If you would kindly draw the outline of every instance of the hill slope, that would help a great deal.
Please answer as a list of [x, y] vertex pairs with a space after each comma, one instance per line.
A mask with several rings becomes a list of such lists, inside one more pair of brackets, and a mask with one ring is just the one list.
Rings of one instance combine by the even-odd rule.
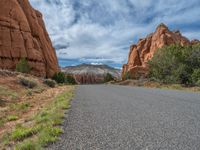
[[62, 71], [66, 73], [66, 74], [70, 74], [74, 75], [75, 78], [78, 83], [83, 84], [92, 84], [99, 83], [103, 82], [104, 78], [104, 77], [107, 73], [111, 74], [114, 78], [119, 79], [120, 77], [120, 70], [118, 69], [113, 68], [106, 65], [96, 65], [84, 64], [80, 64], [82, 65], [74, 66], [73, 66], [62, 68]]

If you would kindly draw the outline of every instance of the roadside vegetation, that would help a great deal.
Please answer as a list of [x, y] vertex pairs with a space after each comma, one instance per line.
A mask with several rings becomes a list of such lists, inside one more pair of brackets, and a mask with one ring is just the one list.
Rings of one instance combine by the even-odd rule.
[[104, 83], [111, 82], [109, 81], [114, 81], [114, 77], [109, 73], [107, 73], [104, 77]]
[[187, 86], [200, 86], [200, 45], [188, 46], [175, 45], [171, 45], [158, 50], [155, 54], [151, 61], [149, 61], [149, 65], [150, 69], [149, 77], [152, 81], [156, 81], [160, 83], [167, 84], [181, 84]]
[[37, 82], [32, 78], [28, 77], [26, 77], [19, 75], [18, 77], [19, 83], [28, 88], [32, 88], [31, 89], [37, 86]]
[[69, 75], [69, 74], [66, 75], [65, 73], [61, 72], [57, 73], [51, 78], [54, 80], [59, 84], [62, 84], [73, 85], [77, 84], [75, 78], [74, 79], [73, 75]]
[[26, 58], [24, 58], [20, 59], [20, 60], [16, 66], [16, 71], [23, 73], [29, 73], [31, 70], [30, 64], [29, 66], [27, 59], [26, 61]]
[[122, 78], [122, 81], [114, 82], [114, 84], [122, 85], [141, 86], [155, 88], [175, 89], [179, 90], [200, 91], [200, 44], [187, 46], [182, 46], [178, 44], [167, 46], [166, 46], [160, 49], [158, 49], [153, 58], [148, 62], [149, 66], [149, 72], [148, 76], [144, 77], [144, 75], [139, 75], [134, 78], [132, 78], [129, 72], [125, 73]]
[[127, 72], [123, 75], [122, 80], [127, 80], [131, 79], [131, 77], [130, 72]]
[[[20, 73], [12, 74], [8, 72], [2, 73], [4, 71], [1, 71], [0, 78], [0, 149], [32, 150], [39, 150], [44, 148], [48, 143], [55, 142], [58, 138], [59, 134], [62, 133], [61, 125], [63, 121], [64, 114], [66, 109], [70, 108], [70, 103], [69, 103], [73, 96], [74, 86], [60, 85], [62, 86], [57, 85], [55, 81], [50, 79], [40, 79], [30, 75]], [[34, 82], [34, 86], [32, 86], [32, 82]]]
[[56, 81], [55, 81], [51, 79], [44, 79], [43, 83], [52, 88], [54, 88], [56, 85]]
[[32, 118], [32, 124], [30, 128], [30, 126], [22, 125], [17, 125], [13, 131], [9, 134], [7, 138], [14, 142], [17, 142], [17, 145], [14, 147], [18, 150], [25, 150], [29, 149], [36, 150], [42, 149], [42, 147], [47, 146], [48, 143], [57, 141], [58, 140], [58, 136], [62, 133], [62, 129], [58, 126], [62, 124], [65, 111], [66, 108], [67, 110], [70, 106], [70, 103], [69, 103], [73, 95], [72, 91], [66, 91], [56, 96], [52, 101], [47, 107], [43, 109]]

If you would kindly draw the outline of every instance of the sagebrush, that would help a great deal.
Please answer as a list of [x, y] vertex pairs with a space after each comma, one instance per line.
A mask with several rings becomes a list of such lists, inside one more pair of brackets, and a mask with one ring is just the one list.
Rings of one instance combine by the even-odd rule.
[[194, 85], [200, 80], [200, 70], [199, 72], [200, 64], [200, 44], [196, 45], [182, 46], [178, 44], [167, 46], [165, 47], [157, 50], [157, 51], [154, 56], [149, 62], [149, 66], [150, 70], [149, 77], [163, 83], [175, 84]]

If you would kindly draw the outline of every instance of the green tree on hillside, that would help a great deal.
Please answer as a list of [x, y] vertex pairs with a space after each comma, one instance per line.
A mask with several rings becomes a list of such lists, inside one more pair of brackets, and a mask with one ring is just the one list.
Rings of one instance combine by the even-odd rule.
[[24, 73], [29, 73], [31, 70], [30, 64], [29, 66], [27, 59], [26, 61], [26, 58], [21, 58], [19, 62], [17, 63], [16, 67], [16, 71]]
[[51, 78], [54, 80], [58, 83], [65, 83], [65, 74], [62, 72], [58, 72], [60, 73], [55, 73], [53, 77]]
[[[200, 65], [200, 45], [188, 46], [175, 45], [171, 45], [160, 49], [158, 49], [153, 58], [149, 61], [149, 65], [150, 69], [149, 77], [157, 80], [164, 83], [171, 83], [190, 84], [194, 84], [193, 82], [192, 75], [194, 71], [195, 69], [199, 69]], [[195, 75], [193, 75], [193, 76], [197, 76]], [[195, 82], [197, 82], [196, 79]]]
[[68, 84], [74, 85], [77, 84], [75, 78], [74, 79], [73, 75], [66, 75], [65, 79], [65, 83]]
[[107, 82], [115, 80], [114, 79], [114, 77], [109, 73], [107, 73], [104, 77], [104, 82]]
[[123, 75], [122, 80], [126, 80], [131, 79], [131, 75], [130, 72], [127, 72]]

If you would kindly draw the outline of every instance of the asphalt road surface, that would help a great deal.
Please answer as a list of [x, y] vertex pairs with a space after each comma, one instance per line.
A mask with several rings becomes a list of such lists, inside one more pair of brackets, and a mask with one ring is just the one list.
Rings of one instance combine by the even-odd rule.
[[64, 131], [60, 141], [52, 145], [46, 149], [55, 150], [200, 150], [200, 94], [182, 91], [151, 89], [142, 88], [107, 85], [85, 85], [77, 87], [76, 95], [72, 103], [72, 107], [67, 116], [63, 127]]

